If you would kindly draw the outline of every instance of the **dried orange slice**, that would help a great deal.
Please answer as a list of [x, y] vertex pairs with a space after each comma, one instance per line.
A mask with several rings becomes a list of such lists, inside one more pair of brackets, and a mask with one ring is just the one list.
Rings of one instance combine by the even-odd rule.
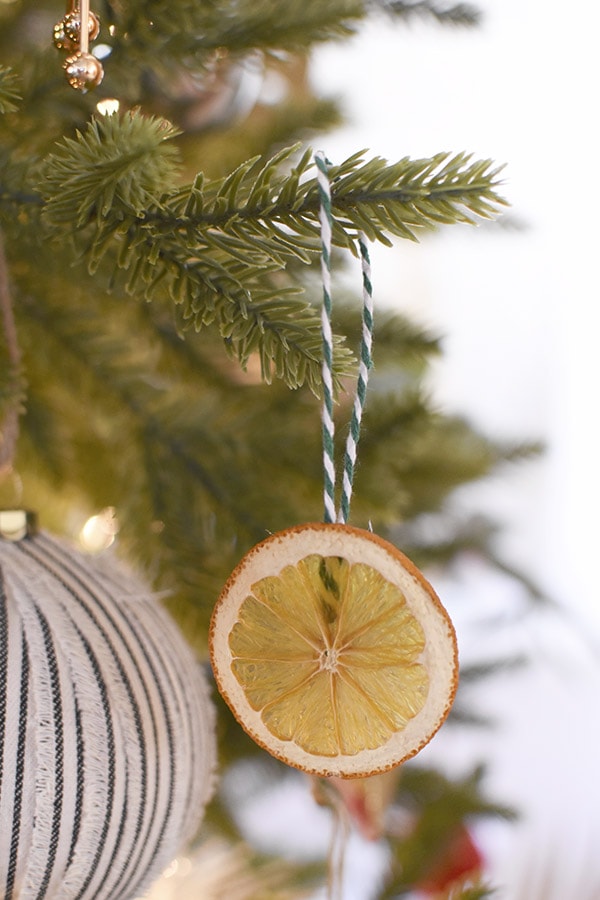
[[339, 524], [308, 524], [277, 533], [253, 548], [233, 571], [214, 608], [209, 637], [212, 665], [219, 690], [242, 726], [259, 745], [284, 762], [313, 774], [352, 777], [367, 776], [390, 769], [418, 752], [435, 734], [447, 716], [456, 690], [458, 669], [456, 639], [451, 620], [429, 583], [408, 559], [392, 545], [369, 532]]

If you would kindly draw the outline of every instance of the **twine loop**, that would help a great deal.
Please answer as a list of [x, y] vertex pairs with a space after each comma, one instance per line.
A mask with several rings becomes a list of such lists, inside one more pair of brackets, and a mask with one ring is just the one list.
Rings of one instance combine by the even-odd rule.
[[324, 522], [329, 523], [337, 522], [345, 524], [348, 520], [362, 419], [370, 370], [372, 366], [373, 316], [373, 297], [370, 261], [366, 237], [362, 231], [358, 233], [358, 243], [362, 271], [363, 293], [362, 330], [357, 385], [344, 453], [342, 487], [340, 506], [336, 513], [335, 493], [336, 481], [334, 454], [334, 442], [335, 430], [333, 412], [333, 337], [331, 323], [332, 304], [331, 293], [331, 254], [333, 223], [330, 182], [328, 172], [328, 162], [322, 152], [315, 155], [320, 206], [319, 216], [321, 229], [321, 268], [323, 291], [321, 318], [323, 349], [322, 374], [323, 393], [322, 416], [323, 465], [324, 477]]

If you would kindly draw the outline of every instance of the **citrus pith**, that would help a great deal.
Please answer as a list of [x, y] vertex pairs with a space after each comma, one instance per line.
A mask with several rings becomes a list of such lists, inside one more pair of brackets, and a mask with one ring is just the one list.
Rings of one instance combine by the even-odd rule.
[[288, 764], [314, 774], [358, 777], [385, 771], [412, 756], [431, 739], [448, 714], [457, 687], [457, 653], [455, 633], [448, 615], [426, 579], [398, 549], [369, 532], [338, 524], [306, 524], [274, 535], [252, 549], [232, 573], [215, 607], [210, 628], [210, 651], [217, 686], [239, 722], [257, 743]]

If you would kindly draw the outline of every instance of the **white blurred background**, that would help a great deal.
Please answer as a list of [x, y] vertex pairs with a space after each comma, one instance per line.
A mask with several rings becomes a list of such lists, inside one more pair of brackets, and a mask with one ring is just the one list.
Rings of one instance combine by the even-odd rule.
[[[522, 810], [522, 823], [517, 828], [489, 827], [480, 832], [500, 898], [507, 900], [600, 900], [600, 820], [597, 763], [600, 752], [600, 611], [597, 576], [600, 430], [597, 395], [600, 378], [597, 247], [600, 182], [595, 174], [600, 144], [597, 116], [599, 7], [589, 2], [571, 6], [538, 0], [481, 0], [482, 25], [477, 29], [441, 28], [424, 21], [400, 29], [374, 23], [350, 44], [321, 50], [314, 67], [315, 81], [344, 97], [351, 124], [326, 141], [328, 158], [339, 161], [362, 146], [390, 160], [466, 150], [506, 165], [503, 192], [523, 230], [454, 227], [415, 246], [401, 240], [394, 251], [373, 248], [374, 295], [409, 312], [444, 337], [444, 355], [435, 369], [430, 389], [446, 410], [464, 413], [495, 438], [540, 439], [547, 445], [543, 459], [506, 470], [488, 486], [464, 493], [463, 500], [496, 516], [504, 525], [502, 553], [536, 580], [561, 609], [483, 630], [472, 612], [474, 598], [481, 597], [481, 620], [487, 609], [513, 608], [515, 586], [473, 566], [456, 582], [436, 586], [457, 618], [464, 657], [524, 648], [533, 661], [528, 671], [486, 685], [477, 696], [478, 706], [499, 718], [498, 729], [457, 739], [447, 730], [427, 749], [430, 756], [459, 772], [483, 752], [491, 760], [490, 793]], [[468, 593], [470, 614], [461, 604], [462, 593]]]
[[[597, 211], [600, 207], [597, 108], [600, 8], [591, 2], [567, 6], [552, 0], [479, 0], [484, 22], [476, 29], [442, 28], [426, 21], [395, 28], [381, 18], [352, 41], [320, 49], [313, 64], [313, 79], [323, 93], [341, 95], [350, 124], [322, 141], [328, 158], [338, 163], [361, 147], [390, 160], [466, 150], [506, 165], [503, 192], [521, 229], [454, 227], [417, 245], [399, 240], [394, 250], [372, 248], [375, 303], [395, 304], [444, 337], [444, 355], [434, 370], [430, 390], [445, 410], [465, 414], [493, 438], [544, 441], [544, 457], [506, 469], [488, 485], [462, 492], [461, 503], [484, 511], [504, 524], [501, 553], [540, 584], [557, 607], [535, 616], [509, 616], [524, 602], [514, 581], [492, 574], [479, 564], [466, 565], [453, 580], [435, 586], [456, 619], [463, 659], [494, 657], [523, 649], [531, 659], [529, 668], [487, 683], [474, 694], [478, 708], [498, 719], [496, 729], [458, 734], [444, 728], [422, 755], [458, 774], [483, 756], [491, 762], [486, 785], [492, 798], [521, 810], [518, 826], [489, 824], [477, 830], [499, 900], [600, 900], [600, 811], [597, 763], [600, 752], [600, 611], [597, 582], [600, 436], [597, 395], [600, 373]], [[329, 817], [312, 803], [301, 776], [290, 775], [290, 783], [276, 794], [260, 791], [261, 802], [239, 798], [244, 824], [269, 849], [303, 838], [303, 853], [318, 853], [328, 839]], [[380, 848], [363, 844], [355, 835], [350, 842], [344, 900], [369, 900], [382, 860]], [[188, 897], [172, 871], [153, 896], [165, 899]], [[206, 883], [196, 881], [189, 896], [213, 897]]]

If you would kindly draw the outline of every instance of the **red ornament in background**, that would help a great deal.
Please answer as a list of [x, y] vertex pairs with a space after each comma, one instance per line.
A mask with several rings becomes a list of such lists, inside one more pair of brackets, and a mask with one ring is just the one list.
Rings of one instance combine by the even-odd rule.
[[[407, 811], [399, 818], [396, 808], [395, 824], [389, 832], [386, 828], [387, 813], [397, 789], [401, 766], [388, 772], [368, 777], [348, 780], [336, 777], [331, 777], [320, 782], [320, 791], [315, 781], [315, 796], [317, 802], [336, 807], [331, 794], [324, 793], [325, 784], [330, 785], [356, 830], [365, 840], [374, 841], [392, 833], [400, 840], [409, 836], [417, 822]], [[467, 827], [461, 823], [454, 829], [440, 848], [430, 869], [413, 888], [422, 898], [447, 898], [449, 889], [478, 879], [483, 872], [484, 858]]]
[[414, 887], [425, 897], [431, 897], [446, 896], [450, 888], [467, 880], [476, 879], [482, 872], [484, 861], [482, 854], [473, 839], [469, 831], [464, 825], [459, 825], [442, 848], [434, 865], [428, 874]]

